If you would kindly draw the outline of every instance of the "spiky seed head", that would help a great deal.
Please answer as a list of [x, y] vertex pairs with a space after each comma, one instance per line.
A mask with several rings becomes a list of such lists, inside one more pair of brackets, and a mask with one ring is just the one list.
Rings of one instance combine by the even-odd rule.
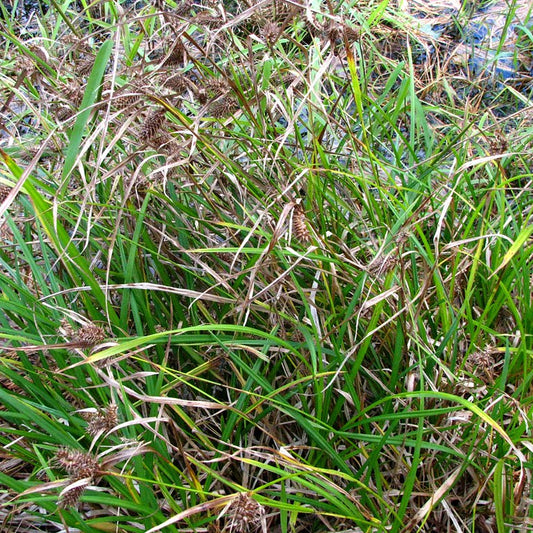
[[232, 97], [224, 97], [212, 103], [209, 107], [209, 111], [211, 115], [215, 118], [221, 118], [232, 114], [238, 107], [238, 103], [236, 99]]
[[75, 449], [65, 447], [58, 450], [55, 457], [55, 461], [58, 466], [64, 470], [71, 476], [76, 479], [88, 478], [92, 479], [98, 476], [100, 472], [100, 465], [98, 459], [90, 453]]
[[131, 94], [127, 95], [119, 96], [113, 101], [114, 105], [117, 110], [122, 110], [132, 106], [139, 102], [141, 98], [139, 94]]
[[118, 425], [118, 408], [115, 404], [111, 404], [103, 410], [96, 412], [83, 413], [84, 418], [88, 421], [87, 432], [89, 435], [94, 436], [101, 432], [107, 433]]
[[385, 274], [389, 272], [397, 266], [398, 262], [398, 257], [392, 253], [388, 255], [381, 255], [377, 256], [367, 265], [366, 269], [368, 273], [374, 276], [380, 276]]
[[59, 467], [66, 471], [68, 474], [72, 474], [76, 468], [77, 463], [79, 459], [83, 452], [69, 448], [60, 448], [56, 453], [55, 457], [55, 461]]
[[344, 34], [345, 34], [348, 41], [355, 41], [359, 39], [360, 37], [360, 33], [358, 29], [345, 25], [343, 27]]
[[165, 82], [165, 86], [173, 90], [177, 93], [182, 93], [190, 87], [192, 83], [185, 75], [181, 74], [177, 74], [172, 76]]
[[79, 107], [82, 101], [83, 97], [83, 91], [79, 84], [73, 81], [73, 82], [63, 87], [63, 94], [72, 105], [77, 108]]
[[91, 323], [88, 323], [77, 330], [74, 337], [74, 342], [77, 342], [85, 348], [91, 348], [100, 343], [106, 338], [105, 330], [101, 327]]
[[247, 533], [256, 530], [261, 523], [265, 514], [265, 510], [263, 506], [254, 500], [249, 493], [240, 493], [230, 505], [227, 513], [229, 521], [227, 530], [233, 533]]
[[324, 31], [329, 41], [332, 48], [335, 48], [336, 44], [337, 44], [342, 40], [343, 32], [343, 25], [331, 19], [325, 26]]
[[497, 133], [494, 138], [490, 140], [490, 155], [500, 155], [504, 153], [508, 150], [508, 144], [509, 146], [508, 140], [503, 134]]
[[49, 59], [48, 53], [44, 48], [36, 45], [30, 45], [28, 48], [36, 57], [45, 63], [49, 63], [50, 61], [50, 57]]
[[74, 339], [75, 335], [75, 331], [71, 324], [70, 324], [66, 318], [62, 318], [61, 323], [59, 330], [59, 332], [63, 335], [68, 339], [72, 341]]
[[208, 94], [212, 98], [216, 98], [227, 93], [231, 89], [228, 83], [224, 79], [220, 79], [212, 78], [214, 79], [209, 79], [204, 83], [204, 87]]
[[0, 186], [0, 204], [4, 202], [8, 196], [11, 191], [11, 188], [7, 186], [1, 185]]
[[141, 142], [147, 142], [154, 138], [162, 126], [164, 122], [165, 118], [165, 110], [157, 109], [149, 114], [144, 123], [140, 134], [140, 138]]
[[478, 350], [469, 355], [467, 361], [468, 366], [472, 368], [476, 367], [483, 371], [489, 371], [493, 369], [496, 361], [492, 353], [492, 349], [490, 347], [483, 350]]
[[280, 29], [277, 23], [269, 21], [263, 26], [261, 30], [261, 35], [268, 45], [273, 46], [279, 38], [280, 33]]
[[164, 66], [178, 65], [182, 64], [185, 54], [186, 50], [183, 42], [178, 38], [173, 44], [164, 62]]
[[296, 238], [303, 243], [307, 243], [310, 241], [311, 237], [310, 233], [307, 227], [307, 221], [305, 213], [301, 205], [297, 205], [294, 207], [293, 218], [293, 232]]
[[76, 506], [80, 499], [87, 485], [76, 485], [71, 488], [68, 487], [62, 492], [60, 502], [60, 507], [68, 509]]

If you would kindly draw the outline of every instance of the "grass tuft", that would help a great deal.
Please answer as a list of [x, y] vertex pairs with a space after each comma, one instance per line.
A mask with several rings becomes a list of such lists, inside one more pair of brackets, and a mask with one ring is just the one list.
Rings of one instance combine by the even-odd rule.
[[[529, 53], [527, 18], [515, 1], [497, 26], [500, 36], [486, 69], [472, 69], [472, 50], [457, 41], [457, 28], [466, 39], [480, 13], [461, 10], [457, 18], [424, 5], [416, 13], [385, 2], [198, 2], [52, 2], [38, 18], [22, 19], [15, 9], [0, 5], [0, 158], [0, 444], [1, 524], [6, 531], [318, 532], [497, 531], [526, 530], [532, 523], [530, 420], [533, 345], [531, 120], [525, 59]], [[497, 76], [512, 28], [521, 27], [513, 77]], [[483, 42], [475, 49], [491, 51], [493, 43]]]

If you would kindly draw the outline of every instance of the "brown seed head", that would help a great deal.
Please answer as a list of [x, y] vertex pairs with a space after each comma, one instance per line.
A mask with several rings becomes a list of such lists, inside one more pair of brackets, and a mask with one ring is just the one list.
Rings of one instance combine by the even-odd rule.
[[75, 335], [73, 340], [81, 345], [85, 348], [91, 348], [100, 343], [106, 338], [105, 330], [101, 327], [91, 323], [90, 323], [83, 326], [75, 332]]
[[71, 508], [76, 506], [83, 493], [87, 486], [86, 484], [84, 485], [77, 485], [70, 489], [67, 486], [66, 491], [62, 493], [60, 504], [61, 508]]
[[141, 142], [147, 142], [155, 137], [162, 126], [164, 122], [165, 118], [165, 110], [157, 109], [149, 114], [144, 123], [140, 134], [140, 138]]
[[36, 57], [45, 63], [49, 63], [50, 59], [46, 50], [42, 47], [40, 47], [36, 45], [30, 45], [28, 48]]
[[280, 28], [276, 22], [268, 22], [261, 28], [261, 35], [268, 45], [273, 46], [279, 38], [280, 34]]
[[228, 83], [223, 79], [212, 78], [207, 80], [204, 84], [204, 87], [210, 97], [215, 98], [224, 94], [230, 91], [230, 87]]
[[208, 98], [208, 94], [207, 92], [204, 88], [200, 88], [195, 91], [195, 96], [199, 103], [203, 105], [207, 103]]
[[118, 96], [118, 97], [114, 99], [114, 105], [117, 110], [122, 110], [134, 105], [139, 102], [141, 98], [140, 94], [131, 93], [133, 94], [127, 94], [122, 96]]
[[56, 464], [67, 472], [71, 476], [76, 479], [88, 478], [92, 479], [98, 476], [100, 472], [100, 467], [98, 459], [91, 454], [83, 451], [70, 448], [60, 448], [56, 454], [55, 459]]
[[494, 138], [490, 140], [490, 155], [500, 155], [504, 153], [508, 150], [509, 145], [508, 140], [503, 134], [497, 132]]
[[185, 75], [181, 74], [176, 74], [165, 81], [164, 85], [178, 93], [182, 93], [190, 87], [192, 83]]
[[118, 409], [116, 405], [112, 404], [103, 410], [96, 412], [82, 413], [83, 417], [88, 421], [87, 432], [89, 435], [94, 436], [101, 432], [107, 433], [118, 425]]
[[307, 227], [306, 221], [307, 221], [305, 213], [301, 205], [297, 205], [294, 207], [293, 218], [293, 232], [296, 238], [303, 243], [307, 243], [310, 241], [311, 237], [310, 233]]
[[343, 25], [335, 21], [331, 20], [324, 26], [324, 31], [332, 46], [334, 46], [337, 42], [341, 40], [343, 33], [344, 28]]
[[235, 533], [247, 533], [256, 530], [260, 525], [265, 513], [264, 507], [253, 499], [248, 493], [241, 493], [231, 504], [228, 510], [228, 519], [229, 517], [228, 531]]
[[392, 253], [388, 255], [381, 255], [374, 257], [371, 262], [367, 265], [366, 269], [369, 274], [376, 277], [384, 275], [389, 272], [397, 266], [398, 262], [398, 257]]
[[69, 84], [63, 87], [63, 94], [72, 105], [77, 108], [79, 107], [82, 101], [83, 97], [83, 91], [81, 87], [78, 83], [73, 81]]
[[494, 367], [496, 361], [492, 353], [492, 348], [487, 348], [485, 349], [476, 351], [469, 355], [467, 361], [467, 365], [472, 369], [476, 367], [484, 372], [491, 371]]
[[82, 59], [75, 66], [77, 73], [81, 76], [87, 76], [91, 71], [93, 67], [94, 63], [94, 58], [90, 57]]
[[177, 39], [173, 44], [164, 62], [164, 66], [179, 65], [183, 63], [186, 52], [185, 46], [181, 40]]
[[224, 97], [212, 103], [209, 107], [209, 111], [211, 115], [215, 118], [221, 118], [232, 114], [236, 110], [238, 109], [238, 103], [236, 99], [232, 97]]
[[11, 188], [7, 186], [1, 185], [0, 186], [0, 204], [4, 202], [8, 196], [11, 191]]

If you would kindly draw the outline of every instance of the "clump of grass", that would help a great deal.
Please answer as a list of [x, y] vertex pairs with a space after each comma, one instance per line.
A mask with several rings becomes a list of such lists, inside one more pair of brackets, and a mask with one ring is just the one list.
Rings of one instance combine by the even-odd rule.
[[[308, 5], [278, 0], [259, 4], [170, 3], [159, 1], [143, 6], [55, 4], [41, 19], [30, 46], [15, 17], [5, 23], [0, 90], [5, 101], [1, 185], [0, 308], [2, 429], [4, 503], [1, 522], [13, 530], [30, 531], [32, 527], [124, 531], [361, 531], [502, 530], [530, 522], [529, 392], [531, 381], [531, 126], [527, 113], [498, 117], [488, 84], [461, 103], [464, 86], [477, 82], [458, 71], [442, 69], [446, 55], [415, 55], [429, 45], [414, 19], [380, 3]], [[503, 84], [498, 96], [510, 106], [526, 99], [512, 84]], [[30, 60], [22, 75], [15, 65], [20, 56]]]

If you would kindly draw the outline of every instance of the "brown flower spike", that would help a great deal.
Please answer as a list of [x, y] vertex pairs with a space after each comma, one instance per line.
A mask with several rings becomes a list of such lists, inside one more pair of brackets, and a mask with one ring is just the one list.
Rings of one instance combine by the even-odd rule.
[[145, 121], [140, 134], [140, 138], [141, 142], [147, 142], [154, 138], [163, 124], [165, 119], [165, 110], [157, 109], [152, 111]]
[[[70, 448], [60, 448], [56, 454], [55, 459], [55, 463], [69, 474], [71, 483], [64, 490], [61, 495], [61, 505], [64, 507], [70, 507], [76, 504], [86, 488], [96, 480], [102, 473], [98, 459], [90, 453]], [[75, 485], [70, 488], [70, 485]]]
[[116, 405], [112, 404], [103, 409], [96, 412], [90, 412], [82, 413], [82, 415], [88, 423], [87, 429], [87, 433], [93, 437], [101, 432], [105, 433], [113, 429], [118, 423], [118, 414], [117, 416], [118, 409]]
[[306, 220], [306, 216], [304, 211], [300, 204], [294, 207], [293, 220], [293, 232], [296, 238], [303, 243], [307, 243], [310, 241], [311, 237], [310, 233], [307, 227]]
[[227, 531], [234, 533], [248, 533], [257, 530], [264, 518], [265, 512], [265, 508], [251, 497], [249, 493], [241, 493], [231, 504], [227, 512], [228, 520]]

